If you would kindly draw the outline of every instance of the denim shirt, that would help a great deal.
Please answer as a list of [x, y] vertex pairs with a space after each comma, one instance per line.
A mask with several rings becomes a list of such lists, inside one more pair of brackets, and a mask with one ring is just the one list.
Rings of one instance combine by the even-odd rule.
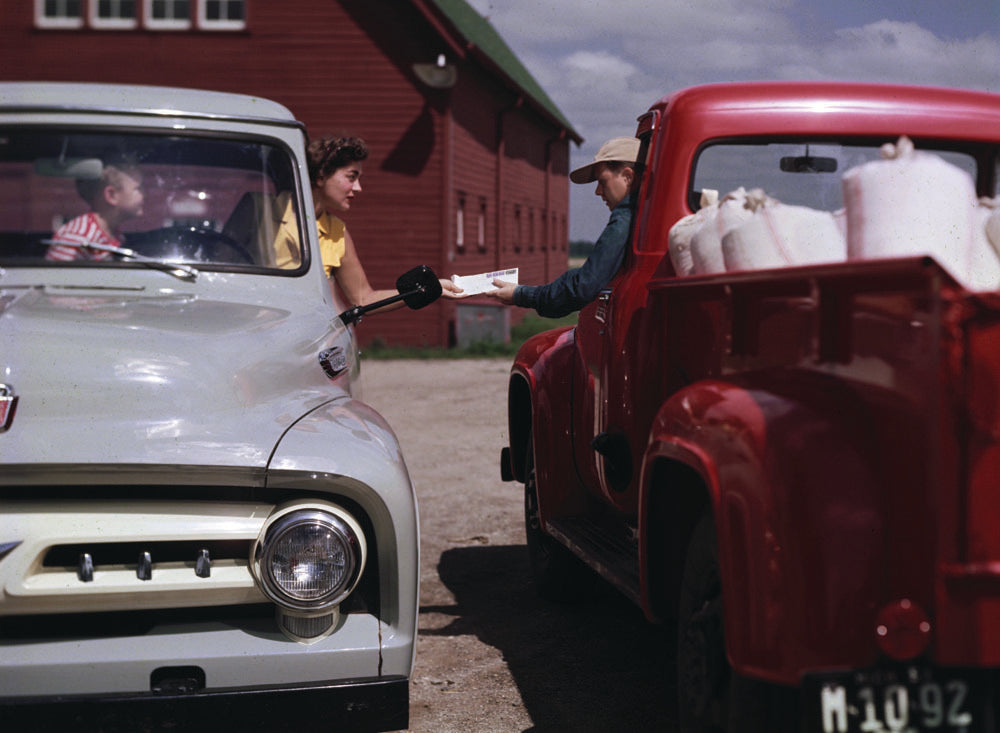
[[633, 213], [634, 194], [630, 194], [612, 210], [609, 221], [597, 241], [593, 251], [581, 267], [568, 270], [550, 283], [538, 286], [518, 285], [514, 290], [513, 303], [518, 306], [535, 309], [542, 317], [558, 318], [578, 310], [595, 299], [600, 291], [608, 284], [622, 265]]

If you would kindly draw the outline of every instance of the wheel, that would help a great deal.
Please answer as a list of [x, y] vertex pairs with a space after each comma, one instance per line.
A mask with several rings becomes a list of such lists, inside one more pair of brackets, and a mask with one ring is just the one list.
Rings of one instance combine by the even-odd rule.
[[704, 733], [726, 730], [728, 691], [731, 676], [725, 652], [722, 600], [713, 517], [710, 512], [706, 512], [695, 527], [686, 554], [678, 607], [677, 654], [678, 719], [682, 733]]
[[533, 438], [529, 432], [525, 471], [524, 498], [526, 536], [530, 565], [535, 588], [539, 595], [548, 600], [563, 603], [579, 602], [590, 592], [594, 584], [594, 576], [587, 566], [566, 547], [543, 531], [540, 524], [533, 443]]
[[677, 646], [678, 729], [683, 733], [706, 733], [724, 731], [731, 733], [769, 733], [795, 730], [798, 714], [796, 690], [743, 677], [732, 672], [726, 654], [722, 592], [714, 521], [711, 512], [705, 512], [693, 531], [685, 561], [678, 611]]

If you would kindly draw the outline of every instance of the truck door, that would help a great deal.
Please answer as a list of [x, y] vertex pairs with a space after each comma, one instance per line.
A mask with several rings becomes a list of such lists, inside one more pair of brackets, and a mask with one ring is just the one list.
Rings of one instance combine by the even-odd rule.
[[620, 278], [620, 272], [592, 303], [581, 309], [576, 330], [576, 344], [578, 352], [578, 374], [579, 384], [573, 391], [578, 397], [573, 406], [573, 441], [576, 463], [581, 480], [591, 493], [605, 495], [604, 461], [592, 445], [595, 436], [602, 432], [608, 410], [603, 403], [609, 392], [601, 386], [606, 374], [603, 365], [607, 362], [609, 314], [615, 287]]
[[[589, 488], [626, 513], [633, 513], [637, 505], [637, 478], [638, 456], [634, 445], [637, 439], [632, 436], [636, 401], [644, 398], [635, 380], [638, 354], [633, 353], [637, 340], [632, 332], [647, 298], [646, 282], [663, 254], [643, 255], [634, 248], [635, 234], [640, 225], [647, 173], [645, 164], [639, 172], [640, 182], [637, 209], [634, 213], [632, 230], [621, 270], [596, 300], [581, 311], [577, 332], [577, 345], [584, 372], [583, 400], [574, 421], [576, 460], [583, 480]], [[640, 148], [640, 160], [646, 160], [657, 116], [651, 113], [640, 118], [638, 136], [644, 142]]]

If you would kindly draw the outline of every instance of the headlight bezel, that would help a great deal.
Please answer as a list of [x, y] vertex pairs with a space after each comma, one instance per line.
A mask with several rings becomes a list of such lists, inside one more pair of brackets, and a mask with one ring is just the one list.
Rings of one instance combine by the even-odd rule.
[[[364, 569], [367, 557], [367, 546], [363, 530], [351, 514], [336, 505], [316, 502], [290, 504], [272, 513], [262, 528], [252, 550], [252, 564], [256, 581], [264, 594], [281, 608], [301, 614], [322, 614], [337, 606], [357, 587]], [[313, 598], [298, 597], [282, 586], [274, 571], [275, 552], [289, 535], [304, 528], [320, 526], [333, 533], [344, 550], [346, 569], [340, 581]]]

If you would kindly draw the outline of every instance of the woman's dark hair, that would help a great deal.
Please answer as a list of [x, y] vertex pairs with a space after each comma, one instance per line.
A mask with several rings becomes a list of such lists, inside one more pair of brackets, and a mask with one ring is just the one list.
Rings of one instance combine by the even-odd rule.
[[332, 175], [337, 169], [353, 163], [365, 160], [368, 156], [368, 148], [362, 139], [355, 137], [327, 137], [310, 142], [307, 149], [308, 165], [311, 185], [318, 185], [319, 181]]

